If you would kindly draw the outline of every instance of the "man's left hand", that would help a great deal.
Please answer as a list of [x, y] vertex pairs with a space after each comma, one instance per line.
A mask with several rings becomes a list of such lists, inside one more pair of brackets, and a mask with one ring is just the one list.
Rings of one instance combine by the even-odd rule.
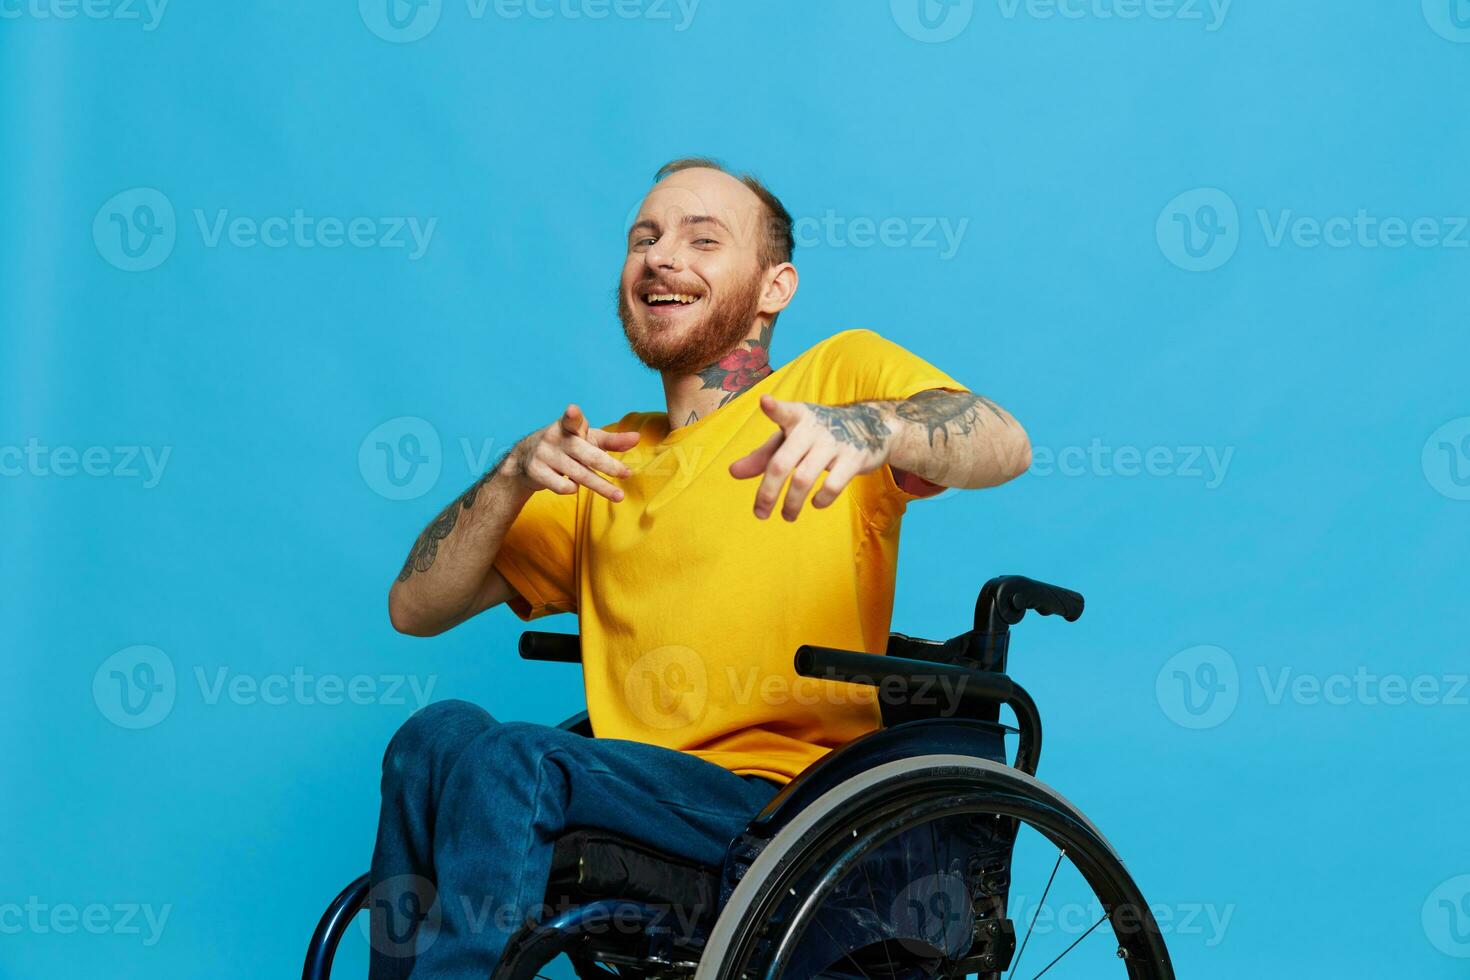
[[837, 498], [854, 476], [872, 472], [888, 462], [899, 420], [870, 403], [835, 406], [779, 400], [767, 394], [761, 396], [760, 407], [780, 428], [760, 447], [729, 465], [731, 475], [742, 480], [763, 475], [756, 497], [754, 512], [759, 519], [769, 518], [787, 478], [791, 479], [782, 508], [782, 517], [794, 522], [816, 481], [826, 472], [827, 477], [811, 502], [814, 507], [825, 508]]

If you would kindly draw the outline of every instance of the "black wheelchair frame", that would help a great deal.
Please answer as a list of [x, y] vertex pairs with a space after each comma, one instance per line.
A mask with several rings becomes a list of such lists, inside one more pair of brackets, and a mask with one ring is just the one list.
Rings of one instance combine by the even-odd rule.
[[[1102, 834], [1069, 802], [1035, 779], [1042, 742], [1041, 718], [1031, 696], [1006, 673], [1011, 628], [1029, 611], [1076, 621], [1085, 607], [1080, 593], [1012, 574], [989, 580], [976, 599], [973, 628], [943, 643], [891, 632], [883, 656], [805, 644], [795, 652], [795, 672], [804, 677], [878, 687], [882, 726], [823, 757], [781, 789], [730, 845], [720, 869], [701, 869], [638, 842], [579, 828], [557, 841], [546, 899], [554, 912], [514, 936], [494, 980], [532, 980], [547, 962], [565, 954], [583, 978], [731, 980], [817, 977], [902, 980], [965, 976], [998, 978], [1024, 955], [1030, 929], [1017, 949], [1014, 924], [1006, 916], [1011, 849], [1022, 824], [1037, 830], [1077, 867], [1101, 902], [1113, 930], [1126, 975], [1135, 980], [1173, 980], [1173, 971], [1161, 935], [1142, 895]], [[929, 825], [935, 867], [955, 868], [965, 911], [907, 928], [865, 912], [835, 919], [828, 913], [854, 896], [842, 892], [853, 868], [917, 866], [905, 833]], [[308, 947], [303, 980], [328, 980], [339, 940], [369, 897], [365, 874], [342, 891], [325, 910]], [[523, 659], [580, 664], [580, 640], [574, 635], [526, 631], [518, 644]], [[904, 881], [867, 881], [873, 909], [902, 906]], [[699, 925], [677, 934], [662, 921], [670, 901], [695, 908]], [[591, 931], [588, 921], [619, 913], [636, 928], [612, 941]], [[585, 711], [560, 727], [593, 736]], [[936, 711], [930, 691], [937, 683], [949, 695], [945, 711]], [[1017, 735], [1016, 757], [1006, 765], [1003, 737]], [[1016, 728], [1000, 724], [1000, 705], [1011, 707]]]

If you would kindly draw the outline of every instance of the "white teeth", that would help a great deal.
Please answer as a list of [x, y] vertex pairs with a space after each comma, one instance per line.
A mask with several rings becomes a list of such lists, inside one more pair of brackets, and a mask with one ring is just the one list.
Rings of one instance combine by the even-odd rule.
[[650, 294], [646, 296], [646, 301], [651, 303], [658, 302], [678, 302], [682, 304], [691, 304], [699, 298], [691, 294]]

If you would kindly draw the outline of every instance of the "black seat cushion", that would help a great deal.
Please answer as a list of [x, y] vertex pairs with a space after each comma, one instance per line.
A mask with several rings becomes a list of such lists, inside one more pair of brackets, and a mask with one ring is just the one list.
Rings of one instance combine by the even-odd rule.
[[636, 841], [603, 830], [581, 828], [558, 839], [554, 846], [547, 901], [554, 905], [561, 901], [584, 902], [600, 898], [621, 898], [674, 907], [686, 920], [700, 920], [712, 913], [719, 890], [719, 871], [677, 856], [670, 855]]

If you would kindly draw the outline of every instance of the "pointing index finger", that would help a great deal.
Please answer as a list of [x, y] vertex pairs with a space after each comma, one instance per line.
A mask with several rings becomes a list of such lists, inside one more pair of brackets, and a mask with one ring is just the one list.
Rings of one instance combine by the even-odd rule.
[[584, 438], [588, 428], [588, 422], [580, 409], [574, 402], [567, 406], [560, 421], [561, 430], [567, 434]]

